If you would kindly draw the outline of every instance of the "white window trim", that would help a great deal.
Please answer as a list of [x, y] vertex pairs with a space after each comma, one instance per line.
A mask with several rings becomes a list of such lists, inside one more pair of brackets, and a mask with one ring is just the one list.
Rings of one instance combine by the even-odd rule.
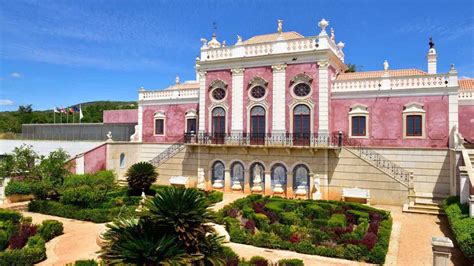
[[[403, 139], [425, 139], [426, 137], [426, 112], [423, 108], [423, 104], [415, 102], [410, 102], [412, 103], [409, 103], [404, 106], [405, 108], [402, 114], [403, 114]], [[407, 128], [406, 124], [408, 115], [419, 115], [421, 116], [422, 124], [421, 131], [422, 129], [422, 135], [420, 136], [407, 136]]]
[[208, 107], [208, 133], [212, 133], [212, 117], [213, 119], [212, 111], [216, 108], [220, 107], [224, 109], [225, 111], [225, 127], [224, 134], [227, 134], [228, 132], [228, 117], [229, 113], [228, 111], [229, 107], [224, 103], [222, 104], [214, 104]]
[[[366, 105], [360, 104], [356, 104], [351, 106], [351, 110], [348, 114], [349, 130], [349, 138], [366, 139], [370, 138], [369, 137], [369, 115], [368, 108]], [[365, 118], [365, 133], [367, 133], [363, 136], [353, 136], [352, 133], [352, 117], [354, 117], [355, 116], [364, 116]]]
[[[248, 90], [247, 88], [248, 98], [251, 100], [257, 102], [264, 101], [267, 97], [269, 93], [268, 90], [268, 82], [264, 79], [258, 76], [255, 76], [249, 83]], [[258, 99], [253, 97], [251, 94], [252, 89], [258, 86], [262, 87], [265, 89], [265, 93], [263, 97], [259, 98]]]
[[[153, 135], [156, 136], [165, 136], [166, 134], [166, 116], [164, 111], [157, 111], [154, 115], [154, 120]], [[163, 120], [163, 134], [156, 134], [156, 121], [159, 120]]]
[[[228, 95], [227, 84], [223, 81], [219, 79], [216, 79], [210, 84], [208, 94], [209, 92], [209, 98], [210, 98], [212, 102], [219, 103], [225, 102], [228, 97]], [[219, 100], [215, 99], [213, 96], [213, 91], [218, 88], [222, 88], [225, 92], [225, 96], [223, 99]]]
[[293, 101], [291, 105], [289, 107], [289, 116], [290, 124], [288, 132], [291, 134], [293, 133], [293, 128], [294, 120], [293, 122], [294, 117], [293, 115], [295, 107], [299, 105], [306, 105], [310, 110], [310, 134], [313, 134], [314, 130], [314, 103], [313, 105], [312, 101], [307, 101], [295, 100], [297, 101]]
[[188, 120], [191, 119], [196, 119], [196, 132], [193, 133], [197, 133], [198, 129], [198, 119], [196, 110], [192, 109], [190, 110], [188, 110], [185, 114], [185, 122], [184, 129], [185, 133], [190, 133], [188, 132], [187, 132], [188, 124]]
[[251, 121], [251, 109], [254, 107], [260, 106], [260, 107], [264, 108], [265, 112], [265, 133], [268, 133], [269, 131], [268, 125], [269, 113], [268, 114], [269, 110], [268, 106], [265, 101], [262, 103], [255, 103], [248, 106], [247, 107], [247, 133], [250, 133]]

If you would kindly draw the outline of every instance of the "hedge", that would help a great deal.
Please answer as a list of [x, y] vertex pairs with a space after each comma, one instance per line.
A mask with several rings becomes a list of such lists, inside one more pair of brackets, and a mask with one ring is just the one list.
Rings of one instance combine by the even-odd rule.
[[33, 212], [69, 218], [86, 221], [90, 221], [96, 223], [102, 223], [111, 221], [119, 216], [131, 215], [134, 211], [136, 207], [132, 206], [122, 207], [100, 208], [91, 209], [87, 209], [71, 205], [66, 205], [59, 202], [43, 200], [37, 200], [31, 201], [28, 205], [28, 210]]
[[14, 223], [16, 223], [20, 221], [22, 217], [22, 214], [18, 212], [12, 210], [4, 209], [0, 209], [0, 221], [11, 221]]
[[304, 264], [302, 260], [298, 259], [282, 259], [278, 261], [278, 265], [281, 266], [304, 266]]
[[63, 234], [63, 229], [64, 231], [63, 225], [61, 222], [54, 220], [44, 220], [38, 230], [38, 232], [45, 241], [49, 241], [55, 237]]
[[474, 261], [474, 218], [469, 218], [469, 208], [467, 204], [461, 204], [459, 197], [449, 197], [443, 201], [443, 207], [448, 219], [451, 229], [454, 233], [455, 239], [458, 244], [460, 249], [469, 260]]
[[33, 193], [32, 186], [30, 182], [14, 180], [13, 180], [9, 182], [5, 188], [5, 195], [7, 196], [19, 194], [17, 195], [29, 195]]
[[99, 264], [94, 260], [77, 260], [79, 261], [75, 261], [74, 266], [98, 266]]

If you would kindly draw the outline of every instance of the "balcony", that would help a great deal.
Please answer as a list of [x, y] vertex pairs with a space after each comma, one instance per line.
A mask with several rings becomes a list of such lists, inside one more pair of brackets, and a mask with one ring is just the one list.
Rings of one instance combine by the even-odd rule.
[[186, 133], [184, 137], [184, 142], [186, 145], [199, 146], [225, 146], [248, 147], [261, 147], [306, 148], [340, 148], [342, 145], [343, 138], [342, 134], [331, 134], [327, 135], [309, 134], [284, 133], [280, 134], [276, 133], [266, 133], [262, 134], [248, 133], [199, 133], [195, 134], [191, 133]]

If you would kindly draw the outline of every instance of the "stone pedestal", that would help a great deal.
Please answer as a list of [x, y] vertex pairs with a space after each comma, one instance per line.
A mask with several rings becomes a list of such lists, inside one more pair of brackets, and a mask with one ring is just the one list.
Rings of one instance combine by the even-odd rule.
[[445, 237], [432, 237], [431, 244], [432, 244], [433, 260], [433, 266], [448, 266], [451, 255], [451, 251], [453, 247], [454, 247], [452, 242], [449, 238]]
[[291, 172], [289, 173], [288, 174], [287, 180], [286, 197], [289, 198], [294, 198], [294, 193], [293, 189], [294, 183], [294, 177], [292, 172]]
[[223, 180], [214, 180], [213, 184], [212, 185], [213, 188], [218, 189], [222, 189], [224, 187]]
[[233, 190], [231, 189], [232, 185], [230, 172], [231, 171], [227, 169], [225, 170], [224, 171], [224, 191], [226, 192], [230, 192]]

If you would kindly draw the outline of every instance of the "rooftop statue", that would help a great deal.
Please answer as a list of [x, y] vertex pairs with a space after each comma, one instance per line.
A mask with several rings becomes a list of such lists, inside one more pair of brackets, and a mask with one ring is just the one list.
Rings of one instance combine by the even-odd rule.
[[334, 28], [331, 28], [330, 31], [330, 39], [333, 41], [335, 41], [335, 35]]
[[282, 24], [283, 20], [279, 19], [278, 22], [278, 33], [281, 34], [282, 32]]
[[388, 72], [389, 68], [389, 64], [387, 60], [385, 60], [383, 64], [384, 70], [386, 72]]
[[434, 48], [435, 45], [432, 38], [430, 36], [429, 41], [429, 45], [430, 49]]

